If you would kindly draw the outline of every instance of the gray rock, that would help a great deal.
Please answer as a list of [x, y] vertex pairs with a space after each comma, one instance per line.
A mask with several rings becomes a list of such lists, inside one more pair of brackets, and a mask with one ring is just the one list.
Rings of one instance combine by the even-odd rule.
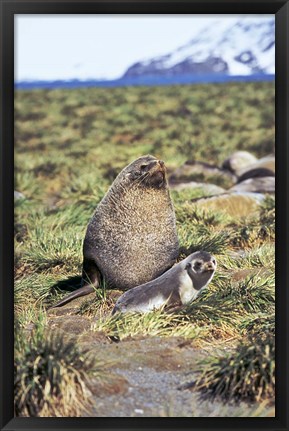
[[[238, 178], [239, 178], [250, 171], [257, 172], [258, 170], [261, 171], [262, 169], [265, 170], [272, 172], [274, 175], [275, 171], [275, 156], [273, 155], [269, 155], [258, 160], [254, 163], [243, 168], [239, 170], [238, 174]], [[266, 176], [268, 175], [264, 175], [262, 176]]]
[[276, 173], [271, 170], [266, 168], [260, 167], [261, 168], [257, 168], [251, 169], [245, 172], [238, 178], [237, 183], [240, 183], [250, 178], [270, 177], [274, 177]]
[[239, 176], [240, 172], [245, 168], [257, 162], [257, 158], [253, 155], [250, 153], [246, 151], [237, 151], [230, 156], [223, 162], [222, 167], [224, 169], [228, 170], [233, 173]]
[[215, 184], [219, 186], [228, 188], [234, 184], [237, 178], [231, 173], [223, 170], [216, 166], [211, 165], [203, 162], [191, 162], [189, 161], [184, 164], [178, 168], [170, 175], [169, 180], [170, 188], [177, 184], [194, 181], [195, 182], [207, 182]]
[[207, 198], [203, 198], [195, 202], [198, 207], [199, 207], [211, 210], [215, 210], [226, 213], [234, 217], [240, 217], [245, 216], [258, 210], [260, 205], [266, 196], [260, 193], [255, 193], [243, 192], [237, 193], [228, 193], [218, 196]]
[[237, 184], [229, 189], [228, 192], [243, 192], [264, 193], [274, 193], [275, 191], [275, 177], [273, 176], [268, 176], [266, 177], [249, 178]]
[[197, 189], [201, 189], [204, 193], [204, 195], [215, 195], [220, 194], [225, 192], [225, 189], [219, 186], [213, 184], [194, 182], [193, 181], [186, 183], [174, 184], [170, 187], [172, 190], [176, 190], [178, 191], [186, 189], [190, 189], [192, 190]]

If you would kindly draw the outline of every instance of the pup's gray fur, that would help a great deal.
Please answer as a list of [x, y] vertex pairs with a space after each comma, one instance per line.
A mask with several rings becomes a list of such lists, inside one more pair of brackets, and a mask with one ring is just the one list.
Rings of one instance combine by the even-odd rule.
[[156, 279], [131, 289], [123, 294], [118, 300], [114, 308], [112, 313], [121, 312], [139, 312], [143, 313], [169, 305], [183, 305], [190, 302], [196, 298], [200, 291], [204, 289], [211, 280], [216, 269], [216, 260], [210, 253], [203, 251], [198, 251], [193, 253], [162, 275]]

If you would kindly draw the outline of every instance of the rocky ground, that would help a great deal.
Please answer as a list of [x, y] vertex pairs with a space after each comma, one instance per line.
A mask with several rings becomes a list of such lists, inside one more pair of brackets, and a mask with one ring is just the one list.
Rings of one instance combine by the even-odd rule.
[[[194, 344], [194, 340], [189, 340], [182, 337], [129, 337], [121, 341], [114, 341], [101, 332], [95, 332], [93, 328], [96, 318], [81, 317], [77, 314], [81, 305], [88, 300], [80, 298], [60, 308], [52, 309], [48, 312], [48, 325], [52, 331], [60, 330], [69, 339], [73, 337], [83, 351], [94, 354], [106, 364], [106, 368], [114, 378], [113, 383], [100, 389], [92, 380], [92, 387], [96, 385], [95, 390], [93, 415], [97, 417], [215, 417], [250, 416], [252, 411], [258, 410], [258, 404], [235, 403], [225, 404], [216, 400], [213, 402], [202, 397], [190, 384], [194, 379], [195, 375], [194, 371], [198, 362], [207, 355], [216, 353], [216, 346], [200, 348]], [[226, 340], [221, 346], [218, 342], [218, 348], [231, 351], [235, 345], [234, 341]], [[272, 407], [262, 409], [261, 416], [275, 415]]]

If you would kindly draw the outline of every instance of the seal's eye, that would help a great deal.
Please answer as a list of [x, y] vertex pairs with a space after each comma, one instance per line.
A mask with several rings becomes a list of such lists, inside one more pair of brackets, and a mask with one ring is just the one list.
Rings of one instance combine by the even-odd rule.
[[139, 177], [139, 173], [136, 171], [131, 171], [133, 172], [128, 172], [128, 174], [126, 176], [133, 180], [137, 179]]
[[140, 166], [140, 170], [143, 171], [147, 168], [147, 164], [144, 164]]
[[213, 259], [212, 262], [215, 266], [216, 265], [216, 261], [217, 260]]
[[202, 263], [201, 261], [200, 261], [195, 261], [195, 262], [194, 266], [199, 269], [200, 267], [201, 269]]

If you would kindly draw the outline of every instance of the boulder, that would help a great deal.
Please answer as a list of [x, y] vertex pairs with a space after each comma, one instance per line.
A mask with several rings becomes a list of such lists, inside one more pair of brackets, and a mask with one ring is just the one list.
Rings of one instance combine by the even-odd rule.
[[269, 169], [261, 167], [259, 168], [257, 168], [251, 169], [245, 172], [239, 177], [238, 178], [237, 183], [240, 183], [250, 178], [270, 177], [275, 177], [275, 173]]
[[[258, 160], [254, 163], [243, 168], [238, 172], [238, 178], [242, 177], [246, 173], [250, 171], [255, 172], [263, 170], [267, 170], [267, 172], [271, 172], [274, 176], [275, 170], [275, 156], [273, 155], [269, 155]], [[269, 176], [267, 175], [262, 175], [265, 176]]]
[[225, 191], [226, 190], [221, 187], [214, 184], [203, 183], [195, 182], [191, 181], [191, 182], [176, 184], [172, 184], [170, 188], [173, 190], [177, 190], [178, 191], [186, 189], [194, 190], [195, 189], [202, 189], [204, 195], [211, 196], [221, 194], [225, 192]]
[[250, 153], [246, 151], [237, 151], [230, 156], [223, 162], [222, 167], [222, 168], [227, 170], [238, 176], [241, 171], [245, 168], [257, 162], [257, 158], [253, 155]]
[[218, 196], [207, 198], [203, 198], [195, 202], [196, 206], [207, 209], [212, 210], [216, 210], [227, 214], [233, 217], [241, 217], [246, 216], [251, 213], [257, 212], [261, 204], [265, 197], [263, 194], [257, 193], [253, 193], [242, 192], [238, 193], [229, 193]]
[[206, 182], [215, 184], [219, 186], [227, 188], [231, 186], [236, 182], [236, 178], [233, 174], [228, 171], [225, 171], [216, 166], [212, 165], [202, 162], [193, 162], [187, 161], [187, 162], [175, 170], [169, 177], [169, 183], [172, 188], [176, 184], [187, 182]]
[[242, 192], [265, 193], [274, 193], [275, 191], [275, 177], [273, 176], [266, 176], [268, 177], [263, 177], [249, 178], [237, 184], [229, 189], [228, 192]]

